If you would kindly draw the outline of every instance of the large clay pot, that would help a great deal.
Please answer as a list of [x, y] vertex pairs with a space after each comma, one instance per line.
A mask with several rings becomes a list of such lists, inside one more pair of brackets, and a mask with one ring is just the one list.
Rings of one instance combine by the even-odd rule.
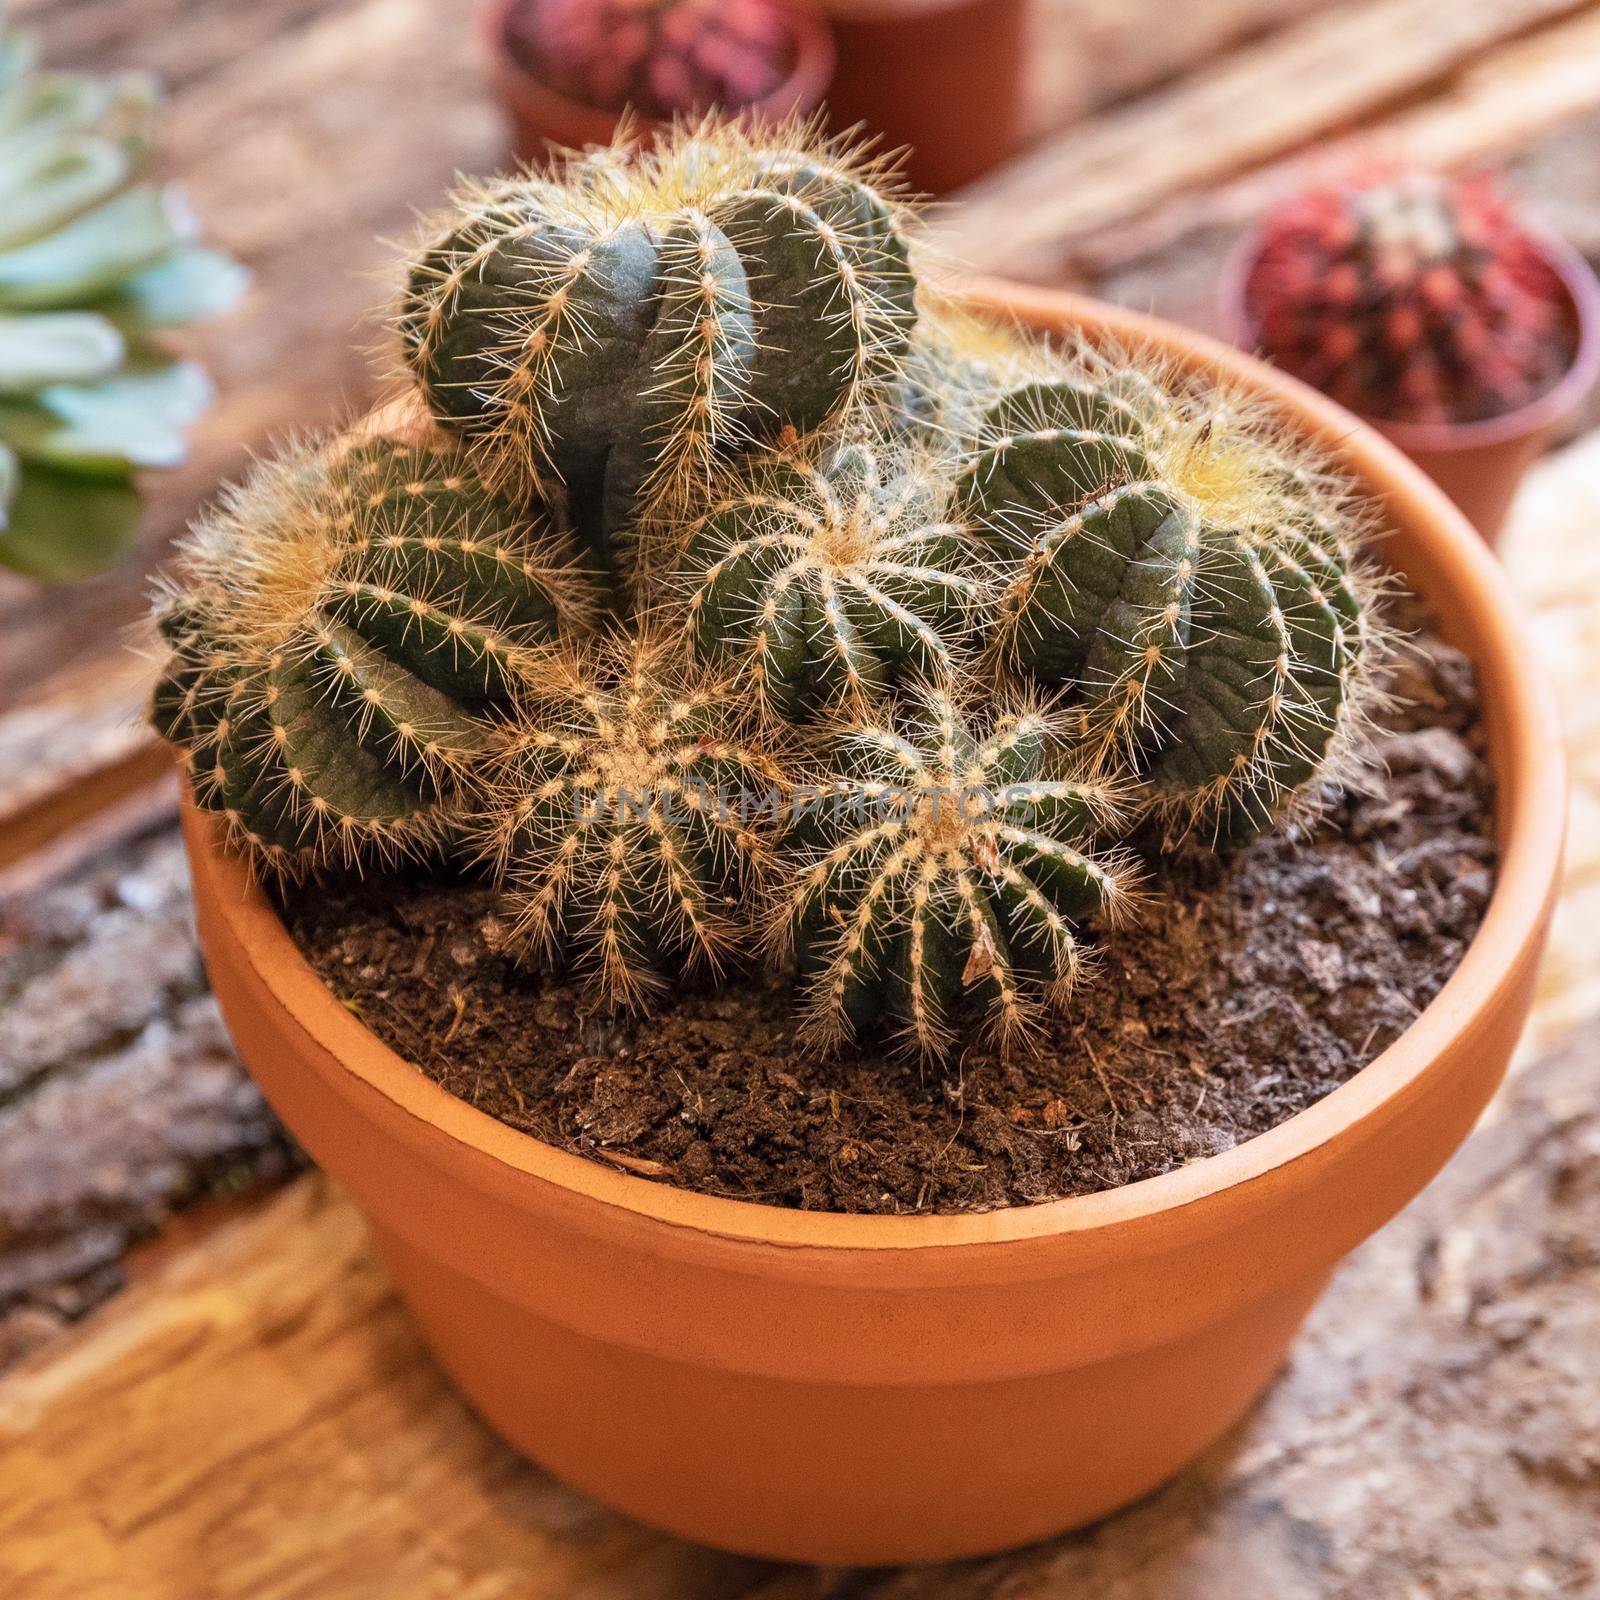
[[619, 1172], [535, 1141], [448, 1095], [379, 1041], [318, 980], [238, 861], [220, 853], [212, 821], [190, 808], [185, 821], [207, 967], [243, 1059], [292, 1131], [365, 1211], [388, 1267], [440, 1362], [491, 1426], [558, 1475], [647, 1522], [736, 1551], [837, 1564], [927, 1561], [998, 1550], [1100, 1517], [1154, 1488], [1235, 1422], [1275, 1375], [1295, 1330], [1339, 1260], [1413, 1197], [1461, 1142], [1499, 1081], [1525, 1018], [1557, 880], [1566, 792], [1555, 708], [1491, 557], [1461, 515], [1393, 446], [1303, 386], [1199, 336], [1064, 295], [991, 285], [979, 297], [1043, 329], [1100, 329], [1124, 341], [1150, 338], [1181, 361], [1270, 396], [1382, 497], [1394, 535], [1382, 547], [1478, 667], [1496, 787], [1501, 871], [1482, 927], [1440, 994], [1377, 1060], [1314, 1106], [1232, 1150], [1112, 1192], [980, 1215], [897, 1218], [809, 1213], [697, 1195]]
[[[1399, 447], [1445, 491], [1492, 547], [1496, 544], [1521, 478], [1588, 398], [1600, 373], [1600, 284], [1585, 258], [1558, 237], [1543, 234], [1540, 239], [1544, 255], [1566, 291], [1574, 341], [1572, 364], [1561, 380], [1530, 403], [1496, 417], [1461, 423], [1398, 422], [1370, 417], [1363, 419]], [[1258, 240], [1248, 235], [1235, 249], [1222, 275], [1220, 294], [1224, 331], [1244, 349], [1257, 349], [1259, 330], [1249, 308], [1246, 290], [1259, 250]]]
[[841, 131], [859, 124], [887, 150], [906, 149], [905, 172], [915, 188], [938, 196], [973, 181], [1014, 154], [1021, 141], [1028, 0], [822, 0], [834, 30], [837, 60], [828, 99], [830, 125]]
[[[624, 121], [620, 114], [578, 102], [543, 82], [509, 51], [506, 42], [507, 16], [516, 0], [482, 0], [477, 11], [480, 40], [491, 84], [505, 108], [511, 127], [513, 152], [519, 161], [537, 165], [556, 151], [610, 143]], [[815, 112], [826, 96], [834, 68], [834, 41], [826, 20], [802, 0], [786, 0], [785, 9], [793, 31], [796, 59], [786, 79], [765, 98], [739, 112], [740, 118], [770, 124]], [[648, 145], [668, 124], [632, 117], [628, 124], [637, 142]]]

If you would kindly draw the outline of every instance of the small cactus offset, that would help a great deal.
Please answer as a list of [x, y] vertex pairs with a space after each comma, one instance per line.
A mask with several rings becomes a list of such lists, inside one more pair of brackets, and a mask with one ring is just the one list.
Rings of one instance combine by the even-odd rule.
[[544, 662], [530, 686], [526, 710], [498, 772], [477, 833], [504, 886], [512, 952], [537, 967], [576, 963], [597, 1002], [616, 1009], [638, 1010], [666, 986], [668, 975], [687, 966], [719, 973], [751, 937], [751, 910], [771, 869], [775, 816], [787, 801], [787, 774], [781, 754], [741, 732], [746, 718], [740, 695], [714, 677], [691, 669], [674, 640], [612, 638], [582, 656], [561, 654]]
[[995, 635], [1007, 665], [1048, 685], [1074, 685], [1083, 735], [1105, 765], [1134, 771], [1171, 832], [1243, 837], [1272, 827], [1294, 803], [1310, 801], [1361, 712], [1372, 629], [1368, 579], [1355, 548], [1361, 525], [1338, 482], [1295, 456], [1266, 413], [1216, 392], [1197, 393], [1164, 375], [1156, 361], [1090, 356], [1075, 364], [1048, 360], [991, 399], [959, 474], [963, 504], [1013, 562]]
[[835, 731], [826, 750], [826, 775], [809, 804], [797, 797], [789, 844], [796, 883], [783, 909], [784, 932], [797, 944], [802, 974], [806, 1039], [824, 1047], [839, 1045], [882, 1019], [898, 1027], [902, 1043], [924, 1058], [944, 1055], [954, 1039], [957, 1007], [976, 1003], [986, 1009], [988, 1029], [1004, 1050], [1028, 1039], [1043, 1009], [1066, 999], [1086, 962], [1075, 929], [1090, 915], [1115, 916], [1129, 903], [1128, 877], [1119, 855], [1096, 855], [1089, 840], [1118, 815], [1118, 795], [1106, 784], [1048, 775], [1058, 730], [1051, 717], [1034, 708], [1004, 709], [980, 723], [941, 690], [929, 689], [900, 714], [852, 720]]
[[973, 627], [985, 589], [967, 531], [951, 514], [949, 475], [925, 453], [878, 440], [780, 455], [691, 526], [679, 570], [691, 649], [701, 661], [731, 666], [771, 715], [793, 722], [826, 707], [867, 703], [907, 678], [947, 683]]
[[506, 46], [541, 81], [580, 104], [619, 113], [627, 109], [654, 121], [702, 115], [717, 107], [735, 111], [759, 103], [781, 86], [797, 55], [793, 27], [774, 0], [593, 0], [531, 0], [509, 12]]
[[453, 826], [476, 771], [496, 750], [514, 689], [527, 661], [584, 612], [584, 582], [563, 560], [558, 542], [483, 485], [461, 454], [377, 437], [311, 441], [260, 467], [191, 534], [174, 589], [157, 616], [171, 653], [152, 706], [156, 729], [184, 752], [196, 802], [225, 816], [234, 841], [268, 872], [294, 876], [326, 866], [356, 868], [429, 849]]
[[620, 147], [571, 158], [545, 172], [463, 189], [412, 263], [399, 318], [405, 359], [438, 421], [467, 441], [494, 482], [546, 482], [564, 491], [574, 523], [609, 563], [620, 562], [617, 542], [643, 518], [681, 515], [710, 491], [717, 468], [753, 443], [816, 427], [889, 384], [915, 318], [915, 279], [908, 265], [903, 213], [876, 164], [788, 129], [792, 142], [760, 144], [735, 127], [678, 128], [647, 154]]
[[1570, 364], [1574, 336], [1568, 299], [1561, 281], [1506, 199], [1485, 179], [1455, 180], [1425, 171], [1362, 174], [1297, 195], [1268, 216], [1245, 286], [1246, 309], [1267, 356], [1362, 415], [1387, 421], [1435, 424], [1472, 421], [1513, 411], [1555, 385]]
[[978, 423], [978, 409], [984, 397], [1025, 356], [1030, 346], [1020, 328], [979, 317], [956, 303], [924, 291], [916, 324], [896, 382], [886, 398], [887, 427], [934, 449], [947, 452], [965, 441]]

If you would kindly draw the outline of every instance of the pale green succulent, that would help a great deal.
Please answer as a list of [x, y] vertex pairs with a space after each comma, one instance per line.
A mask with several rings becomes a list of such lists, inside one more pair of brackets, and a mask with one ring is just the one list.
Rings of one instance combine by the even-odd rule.
[[186, 453], [185, 429], [209, 404], [211, 387], [203, 369], [162, 349], [154, 336], [226, 308], [242, 290], [247, 274], [234, 260], [194, 243], [194, 221], [176, 191], [147, 181], [157, 90], [143, 74], [104, 76], [35, 70], [33, 40], [7, 28], [0, 12], [0, 564], [43, 578], [76, 579], [104, 567], [130, 548], [138, 531], [139, 499], [132, 479], [140, 469], [175, 465]]

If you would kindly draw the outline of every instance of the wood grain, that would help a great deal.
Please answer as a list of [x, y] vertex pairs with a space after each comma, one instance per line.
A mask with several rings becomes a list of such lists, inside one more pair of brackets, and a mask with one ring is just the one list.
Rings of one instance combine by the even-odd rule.
[[1157, 91], [1050, 139], [964, 193], [936, 230], [936, 240], [953, 260], [1002, 275], [1044, 282], [1059, 280], [1071, 243], [1077, 236], [1145, 212], [1172, 194], [1211, 183], [1286, 153], [1443, 84], [1502, 42], [1552, 21], [1593, 9], [1573, 0], [1361, 0], [1314, 16]]

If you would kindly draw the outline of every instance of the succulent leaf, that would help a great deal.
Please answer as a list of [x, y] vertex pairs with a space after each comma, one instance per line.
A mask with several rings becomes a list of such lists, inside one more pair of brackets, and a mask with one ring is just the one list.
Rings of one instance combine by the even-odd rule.
[[141, 508], [138, 493], [123, 479], [86, 477], [31, 463], [23, 468], [9, 448], [0, 443], [0, 457], [12, 462], [16, 484], [0, 518], [0, 565], [28, 576], [51, 582], [78, 581], [126, 557], [137, 546]]
[[0, 441], [18, 479], [0, 546], [0, 564], [54, 581], [81, 578], [130, 551], [138, 530], [138, 502], [127, 480], [138, 468], [170, 466], [184, 457], [186, 426], [210, 400], [210, 387], [197, 367], [148, 351], [142, 336], [225, 308], [241, 291], [245, 272], [225, 257], [191, 246], [192, 221], [176, 192], [137, 181], [149, 162], [157, 92], [142, 73], [108, 77], [35, 72], [32, 39], [5, 29], [0, 16]]
[[87, 382], [107, 376], [123, 362], [126, 348], [124, 338], [115, 325], [103, 316], [89, 312], [57, 312], [0, 317], [0, 395], [22, 394], [49, 384]]
[[0, 307], [19, 310], [55, 309], [84, 303], [115, 289], [130, 276], [159, 262], [194, 234], [194, 220], [175, 191], [145, 186], [130, 189], [78, 216], [50, 235], [0, 251]]
[[130, 337], [182, 327], [229, 310], [249, 286], [249, 271], [221, 252], [187, 244], [156, 263], [122, 280], [114, 291], [95, 302], [94, 309]]
[[60, 469], [95, 476], [125, 476], [134, 469], [172, 466], [185, 458], [187, 425], [204, 410], [212, 395], [209, 379], [196, 363], [148, 355], [110, 375], [89, 383], [41, 385], [27, 400], [0, 400], [0, 436], [26, 460], [44, 461]]
[[133, 176], [134, 163], [125, 147], [94, 135], [72, 134], [52, 142], [35, 144], [0, 169], [0, 249], [9, 249], [53, 232], [93, 206], [114, 196]]

